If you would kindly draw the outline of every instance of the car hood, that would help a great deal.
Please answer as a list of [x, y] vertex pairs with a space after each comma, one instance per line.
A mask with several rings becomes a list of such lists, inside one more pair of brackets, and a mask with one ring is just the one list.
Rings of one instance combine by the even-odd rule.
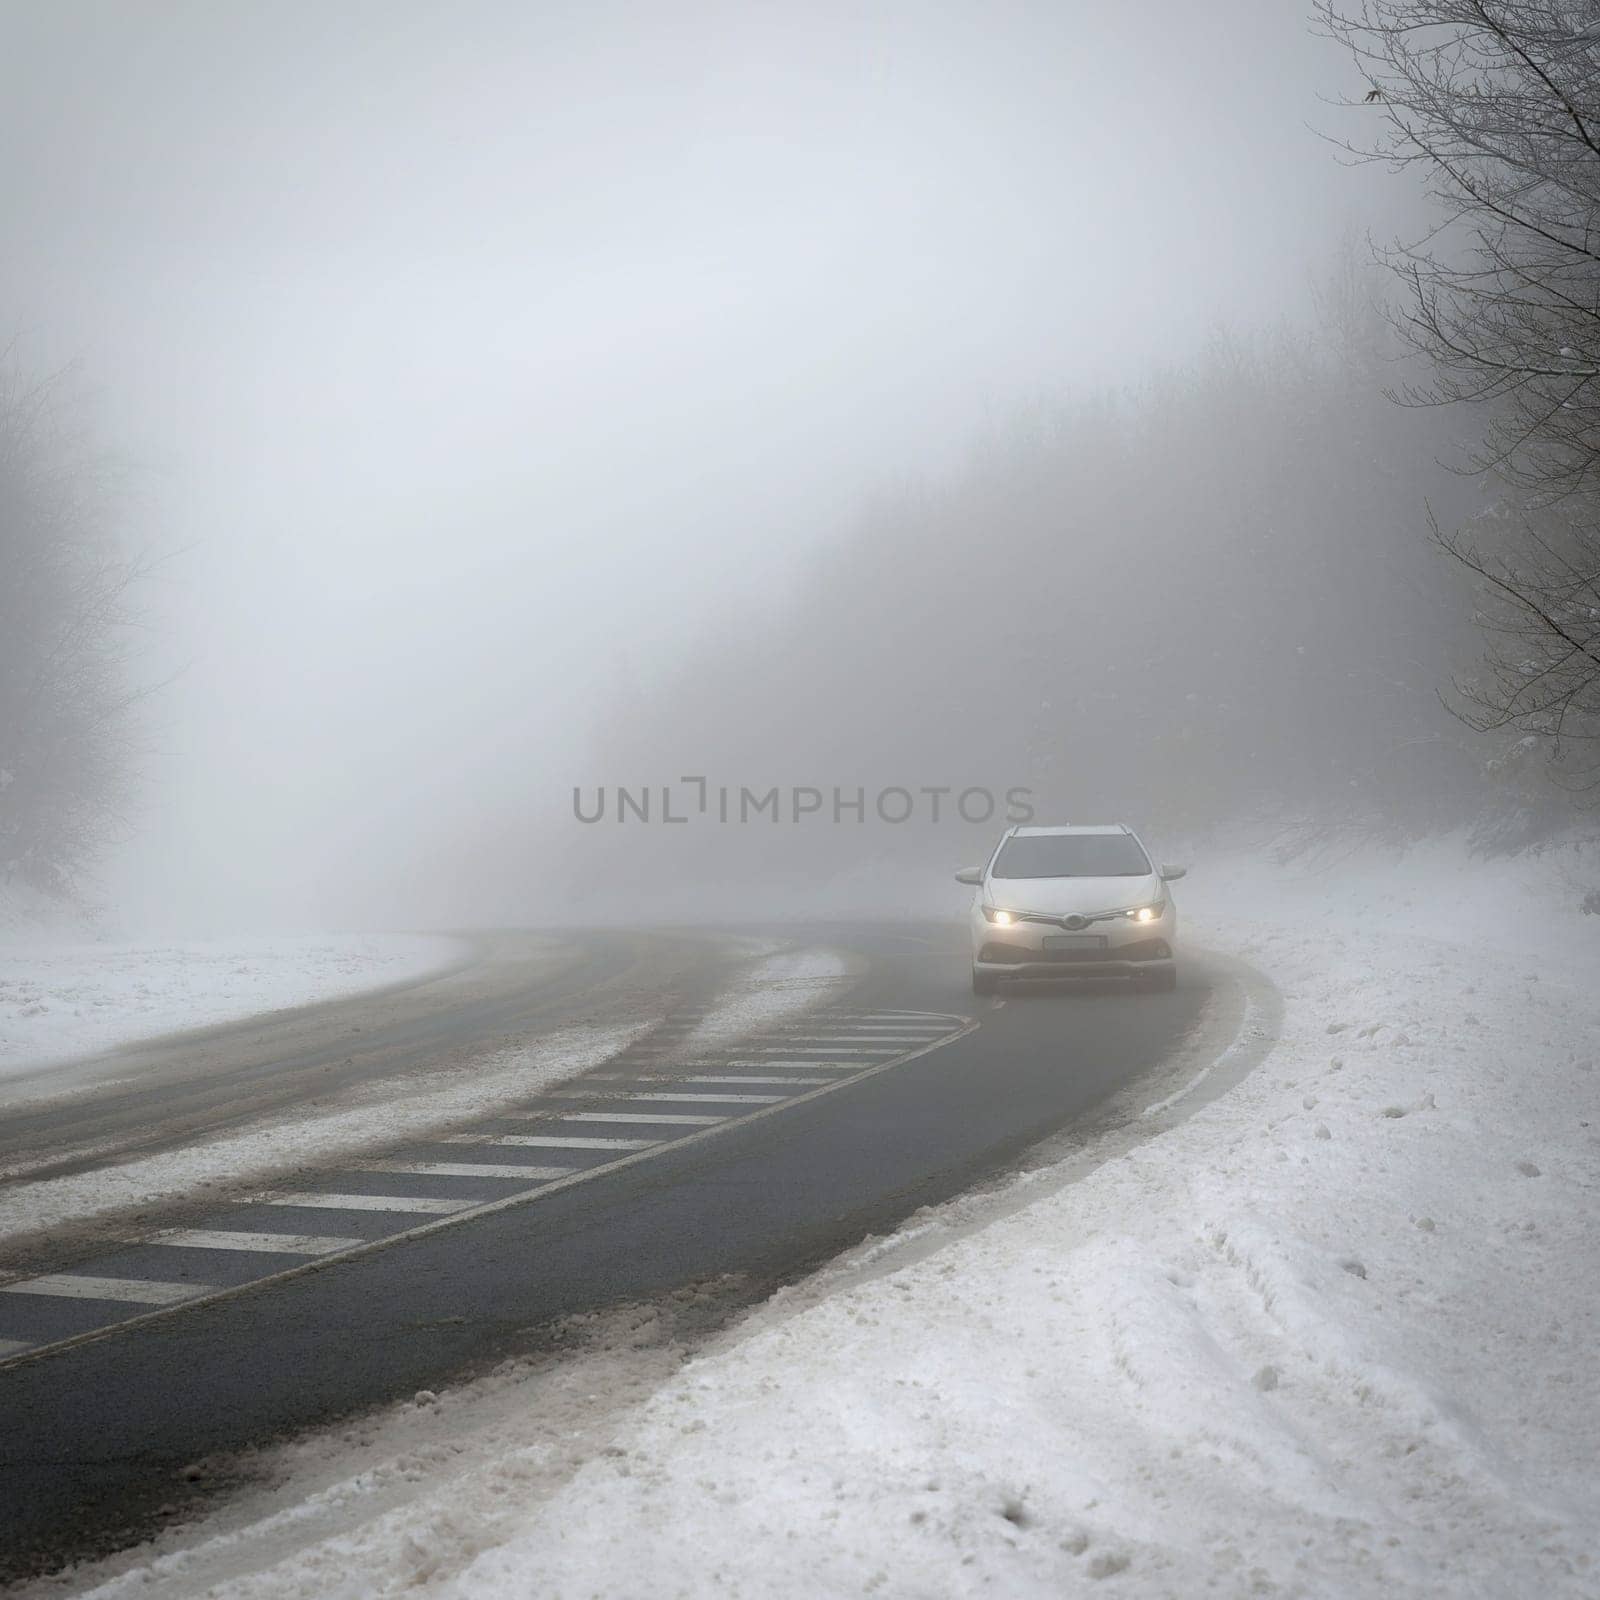
[[1006, 910], [1038, 912], [1052, 915], [1085, 914], [1131, 908], [1157, 900], [1162, 897], [1163, 885], [1159, 876], [1153, 872], [1147, 875], [1094, 878], [1065, 878], [989, 879], [983, 891], [984, 903]]

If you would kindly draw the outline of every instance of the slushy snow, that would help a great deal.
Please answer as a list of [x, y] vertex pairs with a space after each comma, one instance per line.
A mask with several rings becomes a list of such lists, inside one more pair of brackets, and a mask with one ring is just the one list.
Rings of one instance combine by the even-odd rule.
[[[590, 1070], [621, 1052], [663, 1019], [652, 1011], [637, 1021], [618, 1025], [575, 1025], [459, 1065], [356, 1084], [331, 1102], [264, 1117], [250, 1129], [58, 1177], [12, 1182], [0, 1189], [0, 1240], [133, 1208], [181, 1199], [217, 1184], [266, 1183], [273, 1175], [482, 1117]], [[825, 1002], [848, 986], [851, 964], [846, 957], [824, 948], [752, 948], [708, 1006], [697, 1028], [697, 1040], [726, 1042]]]

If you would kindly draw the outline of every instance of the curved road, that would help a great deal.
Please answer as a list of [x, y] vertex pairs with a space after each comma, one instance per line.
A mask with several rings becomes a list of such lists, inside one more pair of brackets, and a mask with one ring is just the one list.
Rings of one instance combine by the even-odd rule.
[[[403, 1070], [477, 1037], [507, 1038], [556, 1018], [605, 1020], [624, 995], [667, 995], [675, 1009], [665, 1028], [582, 1077], [475, 1124], [296, 1180], [297, 1188], [158, 1219], [164, 1232], [16, 1264], [0, 1287], [0, 1576], [39, 1571], [143, 1537], [166, 1511], [199, 1498], [184, 1469], [442, 1383], [491, 1361], [552, 1342], [571, 1315], [696, 1289], [707, 1319], [725, 1318], [857, 1242], [1007, 1166], [1176, 1053], [1225, 977], [1201, 956], [1188, 959], [1177, 993], [1147, 996], [1109, 987], [1012, 993], [997, 1003], [970, 995], [961, 928], [851, 925], [784, 929], [784, 937], [848, 950], [863, 959], [863, 977], [827, 1007], [715, 1052], [696, 1041], [695, 1018], [726, 969], [726, 952], [692, 936], [594, 935], [582, 953], [489, 995], [447, 982], [365, 1002], [383, 1036], [358, 1050], [308, 1040], [304, 1013], [248, 1024], [232, 1090], [271, 1100], [304, 1092], [311, 1073]], [[229, 1044], [225, 1030], [184, 1042], [144, 1095], [137, 1087], [55, 1108], [71, 1161], [88, 1162], [98, 1144], [182, 1140], [227, 1123], [237, 1109], [197, 1065]], [[39, 1170], [52, 1129], [8, 1124], [0, 1154]]]

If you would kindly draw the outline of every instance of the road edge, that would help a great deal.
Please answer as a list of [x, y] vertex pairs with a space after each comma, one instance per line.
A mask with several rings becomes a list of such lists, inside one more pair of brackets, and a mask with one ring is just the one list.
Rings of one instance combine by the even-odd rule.
[[1080, 1182], [1105, 1165], [1183, 1123], [1240, 1084], [1276, 1048], [1284, 1016], [1284, 999], [1267, 975], [1236, 956], [1188, 946], [1187, 959], [1223, 977], [1193, 1028], [1173, 1055], [1108, 1097], [1082, 1120], [1030, 1147], [1013, 1166], [955, 1197], [912, 1212], [893, 1233], [869, 1238], [795, 1283], [782, 1288], [695, 1352], [701, 1357], [784, 1322], [837, 1295], [922, 1260]]

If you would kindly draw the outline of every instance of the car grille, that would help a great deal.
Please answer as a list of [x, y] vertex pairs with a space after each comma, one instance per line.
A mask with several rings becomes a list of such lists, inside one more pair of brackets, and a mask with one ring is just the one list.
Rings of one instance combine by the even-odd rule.
[[980, 962], [993, 964], [1036, 965], [1088, 965], [1122, 961], [1140, 961], [1168, 959], [1172, 953], [1168, 942], [1159, 938], [1132, 942], [1109, 949], [1093, 949], [1034, 950], [1012, 945], [988, 943], [981, 947], [978, 958]]

